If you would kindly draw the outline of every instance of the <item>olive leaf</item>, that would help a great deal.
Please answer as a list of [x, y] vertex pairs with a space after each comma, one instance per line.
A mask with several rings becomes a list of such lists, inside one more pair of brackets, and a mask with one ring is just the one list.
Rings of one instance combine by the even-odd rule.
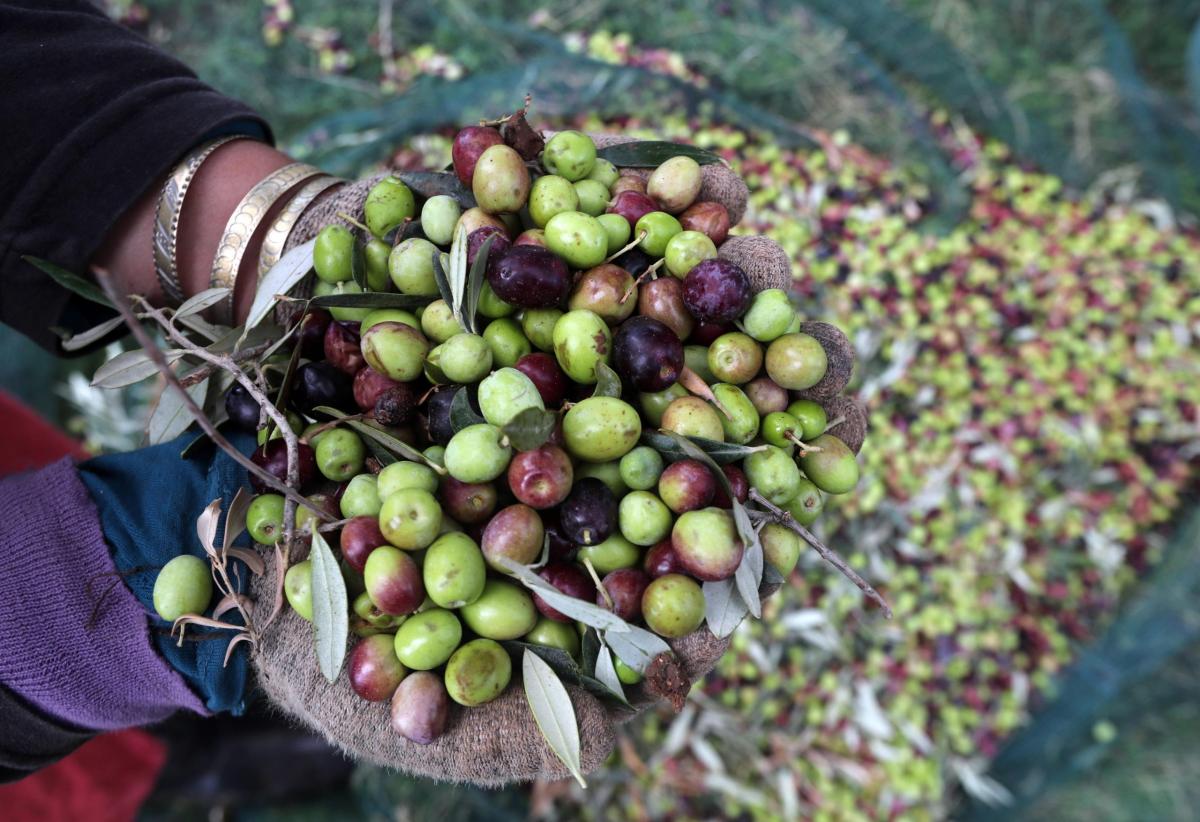
[[551, 749], [567, 768], [583, 788], [588, 787], [581, 772], [581, 751], [578, 725], [573, 705], [565, 686], [551, 667], [538, 655], [526, 648], [522, 661], [522, 675], [526, 697], [537, 726]]
[[308, 303], [295, 327], [297, 338], [294, 343], [275, 398], [275, 407], [283, 411], [286, 407], [295, 381], [294, 376], [299, 364], [303, 347], [298, 339], [299, 331], [307, 316], [312, 303]]
[[587, 675], [594, 675], [595, 661], [602, 644], [597, 630], [591, 627], [585, 627], [581, 642], [581, 667]]
[[248, 333], [270, 314], [277, 296], [286, 294], [300, 282], [312, 270], [315, 238], [288, 251], [261, 279], [240, 339], [244, 341]]
[[74, 335], [69, 335], [68, 331], [62, 333], [63, 338], [61, 344], [64, 351], [73, 352], [81, 350], [103, 339], [119, 327], [123, 326], [125, 320], [121, 316], [117, 315], [96, 326]]
[[619, 167], [634, 168], [655, 168], [670, 158], [677, 156], [687, 156], [693, 158], [700, 166], [724, 162], [720, 156], [712, 152], [690, 145], [664, 141], [637, 141], [611, 145], [597, 151], [597, 157], [605, 159]]
[[662, 638], [644, 629], [630, 625], [630, 630], [623, 632], [607, 630], [602, 637], [603, 641], [625, 664], [644, 675], [655, 658], [664, 653], [671, 653], [671, 648]]
[[382, 468], [399, 461], [397, 457], [391, 452], [386, 449], [375, 440], [369, 438], [365, 440], [365, 444], [371, 455], [379, 462]]
[[453, 307], [453, 294], [447, 274], [442, 263], [443, 252], [439, 250], [435, 250], [432, 254], [434, 277], [441, 299], [445, 302], [448, 307]]
[[246, 529], [246, 518], [249, 507], [255, 498], [253, 494], [248, 493], [244, 487], [239, 487], [236, 492], [225, 516], [222, 538], [222, 551], [227, 552], [232, 548], [234, 540], [238, 538]]
[[[405, 460], [421, 463], [427, 465], [439, 474], [445, 474], [445, 469], [428, 458], [417, 449], [392, 435], [376, 424], [354, 419], [346, 419], [345, 423], [360, 434], [373, 440], [391, 453]], [[318, 406], [315, 411], [337, 419], [342, 419], [350, 415], [336, 409], [325, 406]]]
[[[171, 385], [165, 385], [147, 422], [147, 444], [157, 445], [171, 440], [183, 433], [193, 423], [193, 417], [178, 389]], [[203, 406], [211, 381], [207, 378], [184, 389], [198, 406]]]
[[622, 389], [620, 378], [612, 368], [602, 361], [598, 361], [595, 368], [596, 386], [592, 396], [597, 397], [620, 397]]
[[180, 305], [173, 315], [173, 319], [177, 321], [183, 318], [198, 314], [212, 306], [221, 302], [227, 298], [230, 292], [229, 287], [217, 287], [207, 289], [189, 298]]
[[458, 314], [460, 322], [464, 328], [472, 333], [477, 333], [476, 318], [481, 291], [486, 278], [486, 272], [489, 251], [497, 235], [493, 234], [487, 237], [477, 252], [473, 263], [470, 267], [463, 304], [459, 308]]
[[614, 635], [630, 631], [634, 628], [609, 610], [563, 593], [524, 566], [506, 557], [498, 557], [497, 561], [508, 572], [552, 607], [567, 616], [594, 628], [612, 632]]
[[196, 523], [197, 537], [201, 546], [206, 554], [214, 551], [216, 535], [219, 524], [220, 510], [222, 499], [217, 499], [210, 502], [197, 518]]
[[389, 292], [367, 292], [363, 293], [332, 294], [315, 297], [310, 301], [311, 305], [324, 308], [337, 307], [382, 309], [382, 308], [405, 309], [419, 308], [429, 304], [435, 299], [431, 296], [402, 294]]
[[602, 645], [599, 649], [596, 660], [595, 669], [595, 678], [604, 685], [609, 692], [623, 703], [628, 704], [621, 682], [617, 674], [610, 650]]
[[329, 682], [336, 682], [345, 659], [349, 626], [348, 614], [349, 608], [346, 586], [337, 561], [324, 537], [318, 530], [313, 530], [310, 558], [312, 568], [311, 591], [315, 646], [319, 666], [322, 673]]
[[460, 224], [455, 231], [449, 254], [449, 269], [446, 273], [451, 299], [447, 302], [454, 316], [461, 316], [461, 311], [464, 301], [468, 277], [468, 237], [465, 226]]
[[61, 286], [86, 300], [109, 308], [113, 307], [111, 302], [100, 288], [88, 280], [46, 260], [30, 256], [23, 256], [22, 259], [46, 273]]
[[585, 671], [572, 655], [562, 649], [539, 645], [517, 640], [506, 640], [499, 643], [513, 655], [529, 650], [543, 659], [564, 681], [580, 685], [592, 693], [602, 697], [624, 699], [623, 694], [618, 697], [607, 685]]
[[454, 198], [464, 210], [477, 206], [473, 193], [464, 186], [453, 171], [439, 172], [412, 171], [410, 172], [398, 172], [393, 175], [402, 181], [415, 193], [426, 199], [438, 195], [448, 195]]
[[[722, 465], [740, 461], [751, 454], [764, 450], [768, 446], [749, 446], [723, 442], [699, 437], [685, 437], [687, 441], [693, 444], [717, 463]], [[667, 459], [673, 461], [687, 457], [688, 454], [677, 441], [663, 432], [643, 430], [642, 441], [657, 450]]]
[[[112, 389], [135, 384], [159, 373], [157, 365], [148, 352], [143, 349], [122, 352], [99, 367], [93, 376], [91, 383], [93, 387]], [[161, 352], [169, 364], [177, 361], [186, 353], [179, 349], [171, 349]]]
[[750, 610], [739, 593], [733, 579], [726, 579], [716, 582], [705, 582], [703, 586], [706, 620], [709, 629], [718, 639], [730, 636]]
[[365, 292], [369, 290], [366, 261], [363, 246], [356, 242], [352, 244], [351, 263], [351, 272], [353, 281]]
[[743, 557], [734, 575], [737, 591], [749, 610], [750, 614], [756, 618], [761, 618], [762, 612], [759, 590], [764, 570], [764, 552], [758, 532], [750, 524], [743, 507], [735, 501], [734, 506], [735, 523], [740, 515], [745, 518], [750, 538], [742, 535], [742, 525], [738, 522], [738, 530], [745, 546]]
[[190, 315], [178, 319], [178, 324], [196, 333], [211, 343], [218, 341], [230, 330], [228, 327], [212, 324], [197, 315]]
[[468, 390], [464, 387], [457, 389], [450, 405], [449, 417], [452, 431], [456, 433], [464, 428], [477, 424], [485, 423], [486, 421], [471, 405]]
[[507, 437], [512, 447], [518, 451], [526, 451], [538, 448], [550, 439], [557, 423], [557, 415], [551, 411], [535, 407], [529, 407], [516, 414], [502, 429], [503, 436]]

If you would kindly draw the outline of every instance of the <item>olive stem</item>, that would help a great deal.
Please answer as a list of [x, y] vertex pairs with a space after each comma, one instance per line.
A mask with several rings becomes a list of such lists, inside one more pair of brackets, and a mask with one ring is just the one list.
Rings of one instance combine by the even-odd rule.
[[800, 451], [802, 456], [812, 453], [818, 453], [824, 450], [820, 447], [810, 445], [804, 442], [791, 431], [784, 433], [785, 438], [795, 444]]
[[171, 338], [191, 355], [233, 373], [246, 390], [262, 405], [269, 407], [269, 412], [288, 444], [289, 460], [289, 483], [285, 484], [244, 455], [221, 434], [187, 392], [153, 340], [138, 321], [128, 303], [128, 298], [117, 291], [107, 271], [96, 267], [94, 272], [99, 283], [125, 320], [135, 338], [155, 363], [165, 380], [179, 392], [189, 412], [214, 443], [250, 472], [286, 498], [311, 509], [326, 521], [332, 517], [317, 508], [290, 486], [293, 466], [298, 476], [298, 445], [286, 419], [227, 355], [216, 355], [198, 346], [174, 328], [161, 311], [151, 306], [137, 294], [132, 297], [141, 302], [151, 318], [155, 319]]
[[640, 244], [648, 234], [647, 230], [642, 230], [636, 238], [613, 254], [608, 257], [604, 262], [610, 263], [623, 254]]
[[588, 572], [610, 611], [615, 609], [614, 603], [609, 593], [604, 586], [592, 563], [590, 558], [584, 558], [583, 563]]
[[775, 505], [765, 498], [757, 489], [752, 487], [749, 492], [749, 498], [768, 511], [773, 521], [791, 529], [800, 536], [824, 559], [855, 584], [866, 596], [874, 601], [883, 609], [885, 618], [892, 619], [893, 613], [885, 599], [836, 552], [823, 544], [817, 537], [793, 518], [791, 514]]
[[365, 418], [365, 412], [359, 414], [349, 415], [325, 422], [307, 432], [299, 438], [299, 442], [306, 444], [310, 443], [314, 437], [326, 431], [336, 427], [341, 423], [350, 420], [361, 420]]
[[657, 261], [646, 269], [633, 283], [625, 292], [619, 301], [622, 306], [633, 294], [637, 292], [638, 287], [648, 278], [655, 278], [657, 271], [665, 262], [665, 258]]
[[685, 366], [681, 370], [678, 381], [688, 392], [712, 403], [728, 419], [733, 419], [732, 415], [717, 398], [711, 388], [697, 373]]
[[339, 211], [335, 215], [353, 226], [365, 232], [369, 235], [371, 235], [370, 229], [362, 223], [344, 212]]
[[[180, 383], [185, 387], [189, 387], [203, 381], [222, 369], [214, 365], [205, 365], [180, 378]], [[255, 358], [269, 348], [271, 343], [267, 342], [232, 354], [231, 357], [236, 363]]]
[[839, 416], [832, 421], [827, 424], [825, 428], [825, 432], [828, 432], [839, 425], [845, 422], [846, 420], [844, 416]]

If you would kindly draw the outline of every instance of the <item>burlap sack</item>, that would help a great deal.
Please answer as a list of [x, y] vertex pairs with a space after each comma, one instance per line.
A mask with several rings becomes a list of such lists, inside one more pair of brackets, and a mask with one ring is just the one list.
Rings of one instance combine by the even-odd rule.
[[[530, 713], [516, 670], [513, 684], [495, 701], [469, 709], [454, 706], [447, 733], [425, 747], [408, 741], [390, 730], [389, 703], [366, 703], [352, 692], [345, 670], [332, 685], [319, 672], [313, 650], [312, 626], [286, 607], [260, 638], [252, 656], [259, 686], [280, 710], [319, 733], [352, 757], [440, 781], [495, 786], [538, 779], [561, 779], [570, 775], [545, 742]], [[595, 770], [611, 754], [616, 742], [615, 725], [626, 722], [658, 701], [643, 685], [626, 689], [633, 708], [603, 703], [585, 689], [569, 686], [580, 729], [583, 771]], [[792, 264], [783, 249], [766, 237], [730, 237], [719, 252], [746, 270], [756, 290], [789, 287]], [[310, 240], [341, 211], [359, 217], [367, 193], [378, 177], [344, 185], [330, 192], [306, 211], [289, 240], [289, 247]], [[694, 683], [708, 674], [728, 649], [729, 640], [716, 638], [704, 627], [690, 635], [670, 643], [686, 679]], [[744, 213], [747, 194], [746, 184], [723, 165], [706, 165], [700, 199], [722, 202], [735, 224]], [[268, 571], [251, 586], [256, 612], [266, 614], [274, 600], [272, 556], [266, 556]], [[837, 338], [822, 329], [816, 330], [832, 361], [843, 362], [848, 348], [836, 349]], [[601, 146], [630, 139], [609, 135], [592, 135]], [[837, 395], [850, 378], [839, 365]], [[830, 420], [843, 413], [842, 406], [829, 405]], [[860, 414], [854, 420], [865, 432], [865, 417]], [[623, 170], [646, 176], [649, 170]], [[861, 446], [861, 434], [851, 448]]]

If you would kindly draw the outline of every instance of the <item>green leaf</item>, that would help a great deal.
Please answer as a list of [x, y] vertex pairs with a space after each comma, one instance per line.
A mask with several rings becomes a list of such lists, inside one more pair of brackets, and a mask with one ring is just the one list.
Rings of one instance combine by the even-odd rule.
[[173, 316], [175, 320], [201, 313], [208, 308], [225, 300], [230, 293], [230, 289], [226, 287], [216, 287], [207, 289], [187, 299], [178, 307]]
[[411, 309], [422, 307], [432, 302], [434, 298], [430, 296], [401, 294], [388, 292], [364, 292], [366, 293], [332, 294], [312, 298], [311, 303], [315, 307], [381, 308]]
[[595, 368], [595, 374], [597, 379], [596, 386], [592, 396], [597, 397], [613, 397], [618, 399], [621, 395], [622, 387], [620, 378], [612, 368], [602, 361], [598, 361]]
[[[557, 415], [551, 411], [534, 407], [529, 407], [516, 414], [501, 430], [516, 451], [528, 451], [539, 447], [548, 441], [554, 431], [557, 421]], [[461, 395], [466, 391], [460, 391]]]
[[102, 323], [78, 334], [67, 337], [60, 343], [64, 351], [72, 352], [81, 350], [105, 338], [113, 331], [124, 324], [123, 316], [117, 315]]
[[486, 419], [474, 410], [471, 406], [468, 390], [464, 387], [456, 391], [455, 395], [451, 402], [449, 414], [452, 432], [456, 433], [464, 428], [477, 424], [485, 423]]
[[[160, 395], [147, 424], [147, 441], [149, 445], [157, 445], [175, 438], [188, 429], [194, 419], [180, 393], [173, 385], [166, 385]], [[198, 406], [203, 406], [209, 387], [210, 380], [206, 379], [184, 389]]]
[[709, 630], [720, 639], [731, 635], [747, 614], [749, 610], [739, 593], [732, 578], [717, 582], [704, 582], [703, 589], [706, 606], [706, 620]]
[[311, 590], [315, 646], [319, 666], [322, 673], [329, 682], [336, 682], [345, 660], [349, 627], [348, 613], [349, 609], [348, 597], [344, 579], [335, 557], [324, 537], [318, 530], [312, 532], [312, 548], [310, 554], [312, 570]]
[[[428, 459], [417, 449], [400, 440], [376, 424], [357, 420], [346, 420], [345, 423], [361, 434], [373, 440], [393, 454], [403, 459], [428, 465], [438, 474], [445, 474], [445, 469]], [[320, 406], [313, 410], [337, 419], [343, 419], [349, 415], [332, 407]]]
[[112, 304], [101, 288], [84, 278], [46, 260], [30, 256], [23, 256], [22, 259], [46, 273], [61, 286], [84, 299], [106, 307], [113, 308]]
[[575, 658], [562, 649], [538, 645], [518, 640], [501, 641], [501, 645], [513, 655], [529, 650], [538, 655], [566, 682], [577, 684], [600, 697], [612, 698], [616, 696], [609, 687], [583, 670]]
[[470, 267], [463, 304], [459, 310], [460, 324], [472, 333], [477, 333], [476, 316], [481, 291], [484, 283], [488, 259], [488, 253], [497, 235], [493, 234], [487, 238], [477, 251], [474, 262]]
[[644, 629], [631, 625], [628, 632], [605, 631], [603, 641], [625, 664], [644, 675], [652, 661], [662, 653], [671, 653], [671, 647], [660, 637]]
[[594, 675], [596, 661], [599, 651], [603, 646], [596, 629], [587, 626], [581, 640], [581, 667], [586, 674]]
[[196, 315], [191, 315], [178, 319], [179, 324], [199, 335], [209, 342], [213, 343], [221, 339], [226, 332], [231, 331], [227, 327], [213, 324]]
[[454, 172], [430, 172], [415, 171], [411, 172], [398, 172], [393, 175], [406, 184], [414, 193], [426, 198], [438, 195], [448, 195], [454, 198], [464, 210], [475, 207], [476, 203], [472, 192], [465, 188]]
[[638, 141], [612, 145], [597, 151], [597, 157], [608, 160], [618, 167], [635, 168], [654, 168], [674, 156], [689, 156], [699, 164], [704, 165], [724, 162], [720, 156], [712, 152], [689, 145], [663, 141]]
[[[686, 437], [685, 440], [696, 446], [718, 464], [722, 465], [740, 461], [751, 454], [764, 450], [767, 446], [748, 446], [722, 442], [699, 437]], [[667, 432], [643, 430], [642, 441], [657, 450], [668, 460], [677, 460], [690, 456], [683, 446]]]
[[245, 324], [242, 339], [271, 313], [277, 295], [286, 294], [308, 275], [313, 266], [315, 238], [290, 250], [267, 272], [261, 280]]
[[588, 787], [581, 772], [581, 755], [578, 725], [572, 703], [566, 688], [550, 666], [536, 654], [527, 649], [522, 659], [522, 676], [527, 700], [536, 723], [549, 747], [568, 769], [583, 788]]
[[[465, 226], [460, 224], [456, 229], [449, 255], [449, 269], [446, 273], [451, 299], [448, 303], [453, 315], [461, 317], [461, 309], [464, 303], [468, 274], [467, 232]], [[464, 324], [465, 329], [470, 327]]]
[[453, 295], [447, 274], [442, 264], [443, 252], [436, 250], [432, 253], [434, 277], [441, 298], [453, 311]]
[[[750, 522], [743, 506], [735, 500], [733, 511], [739, 534], [745, 546], [743, 558], [735, 573], [735, 584], [739, 594], [752, 616], [761, 619], [762, 612], [759, 591], [764, 569], [764, 552], [759, 535]], [[744, 520], [744, 527], [749, 536], [743, 533], [743, 523], [739, 520]]]
[[384, 467], [399, 461], [395, 455], [373, 439], [368, 438], [364, 443], [374, 458], [379, 461], [380, 465]]
[[365, 256], [363, 247], [357, 241], [353, 243], [353, 248], [351, 258], [351, 271], [353, 281], [365, 292], [369, 290], [369, 285], [367, 275], [367, 270]]
[[524, 566], [506, 557], [500, 557], [496, 560], [513, 576], [531, 590], [538, 594], [547, 604], [569, 617], [597, 629], [620, 633], [632, 630], [631, 626], [614, 613], [594, 604], [563, 593]]
[[604, 685], [609, 692], [623, 703], [628, 704], [621, 682], [617, 674], [611, 652], [607, 647], [601, 646], [597, 655], [595, 670], [595, 678]]
[[[119, 354], [99, 367], [93, 376], [91, 385], [98, 388], [113, 389], [135, 384], [158, 374], [158, 366], [144, 349], [136, 349]], [[170, 349], [162, 352], [169, 364], [179, 360], [185, 354], [182, 350]]]
[[527, 650], [535, 653], [540, 657], [561, 677], [571, 680], [577, 680], [582, 672], [575, 660], [569, 653], [562, 649], [543, 646], [520, 640], [504, 640], [499, 643], [512, 654], [522, 654]]

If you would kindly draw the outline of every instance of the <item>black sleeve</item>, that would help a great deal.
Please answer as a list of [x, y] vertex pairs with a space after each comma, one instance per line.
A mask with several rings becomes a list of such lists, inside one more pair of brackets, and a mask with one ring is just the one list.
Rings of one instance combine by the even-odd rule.
[[0, 783], [15, 781], [67, 755], [80, 745], [95, 736], [97, 732], [74, 728], [45, 715], [0, 684], [0, 746]]
[[21, 258], [25, 254], [49, 260], [75, 273], [86, 273], [86, 264], [116, 220], [194, 146], [211, 136], [241, 131], [271, 139], [267, 125], [249, 108], [212, 90], [183, 65], [131, 31], [112, 21], [86, 0], [0, 0], [0, 319], [51, 350], [59, 350], [53, 326], [77, 332], [101, 320], [96, 307], [75, 298]]

